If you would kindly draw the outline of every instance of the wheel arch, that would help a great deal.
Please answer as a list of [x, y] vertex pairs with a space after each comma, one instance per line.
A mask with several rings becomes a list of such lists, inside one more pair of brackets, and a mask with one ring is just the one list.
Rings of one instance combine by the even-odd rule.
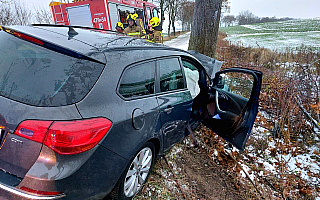
[[158, 157], [160, 152], [161, 146], [160, 140], [157, 138], [153, 138], [147, 141], [150, 142], [154, 144], [156, 152], [155, 151], [156, 159]]

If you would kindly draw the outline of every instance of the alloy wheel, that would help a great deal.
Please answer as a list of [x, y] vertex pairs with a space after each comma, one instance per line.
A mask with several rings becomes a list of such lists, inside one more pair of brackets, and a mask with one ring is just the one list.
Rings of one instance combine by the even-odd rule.
[[131, 197], [135, 195], [146, 181], [147, 178], [150, 171], [153, 158], [152, 159], [153, 154], [151, 149], [148, 147], [144, 147], [135, 157], [132, 162], [129, 168], [125, 178], [124, 185], [124, 192], [127, 197]]

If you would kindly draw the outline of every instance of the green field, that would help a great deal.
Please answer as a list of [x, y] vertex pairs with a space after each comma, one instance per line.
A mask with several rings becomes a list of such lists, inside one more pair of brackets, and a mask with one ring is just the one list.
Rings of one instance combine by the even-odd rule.
[[284, 51], [289, 48], [289, 49], [294, 50], [303, 48], [307, 48], [318, 51], [320, 50], [320, 19], [310, 19], [306, 20], [293, 20], [287, 21], [246, 25], [227, 27], [221, 27], [220, 31], [227, 33], [228, 37], [225, 39], [232, 43], [249, 47], [263, 47], [271, 49], [277, 51]]

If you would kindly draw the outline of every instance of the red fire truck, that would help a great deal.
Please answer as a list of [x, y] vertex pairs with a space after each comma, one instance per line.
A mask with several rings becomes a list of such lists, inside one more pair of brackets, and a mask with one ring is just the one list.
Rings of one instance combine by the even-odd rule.
[[142, 21], [143, 25], [145, 29], [150, 29], [149, 20], [153, 17], [159, 17], [159, 12], [156, 6], [152, 3], [140, 0], [73, 0], [71, 3], [67, 0], [61, 0], [59, 1], [52, 1], [50, 5], [52, 17], [55, 23], [56, 24], [65, 25], [82, 26], [91, 27], [110, 30], [115, 30], [115, 24], [119, 21], [123, 23], [126, 28], [127, 25], [126, 18], [129, 13], [137, 13]]

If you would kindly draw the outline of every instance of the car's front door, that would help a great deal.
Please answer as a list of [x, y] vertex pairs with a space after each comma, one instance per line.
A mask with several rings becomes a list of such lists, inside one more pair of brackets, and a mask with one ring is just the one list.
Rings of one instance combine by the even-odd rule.
[[213, 83], [209, 88], [208, 93], [209, 93], [209, 97], [205, 103], [207, 112], [203, 115], [203, 123], [212, 130], [241, 150], [243, 150], [254, 123], [257, 114], [258, 106], [258, 102], [262, 79], [262, 73], [258, 71], [240, 68], [230, 68], [216, 73]]

